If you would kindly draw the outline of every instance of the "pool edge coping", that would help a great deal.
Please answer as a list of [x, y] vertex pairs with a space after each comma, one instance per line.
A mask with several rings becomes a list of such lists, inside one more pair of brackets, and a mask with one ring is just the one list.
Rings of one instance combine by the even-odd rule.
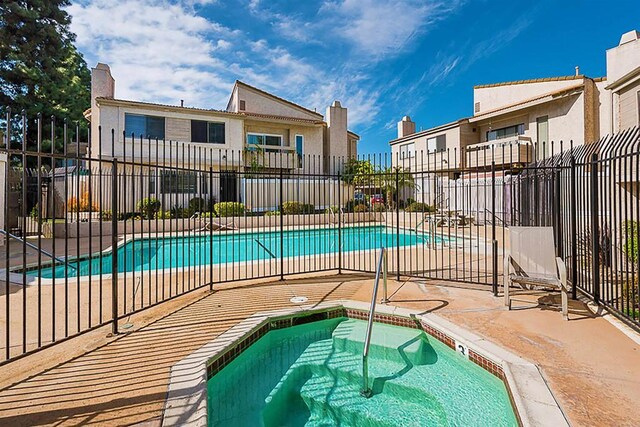
[[[341, 308], [346, 310], [369, 311], [369, 303], [349, 300], [335, 300], [318, 304], [306, 305], [256, 313], [239, 322], [171, 367], [167, 396], [163, 408], [162, 426], [207, 426], [207, 399], [208, 363], [218, 355], [224, 355], [239, 342], [266, 327], [273, 321], [301, 313], [310, 314]], [[376, 315], [392, 316], [420, 321], [423, 326], [427, 326], [471, 350], [475, 354], [495, 364], [501, 369], [506, 387], [515, 410], [515, 414], [521, 426], [566, 426], [570, 425], [538, 367], [534, 364], [482, 337], [434, 313], [427, 313], [395, 306], [379, 304], [376, 310]], [[498, 374], [474, 360], [472, 361], [499, 378]]]

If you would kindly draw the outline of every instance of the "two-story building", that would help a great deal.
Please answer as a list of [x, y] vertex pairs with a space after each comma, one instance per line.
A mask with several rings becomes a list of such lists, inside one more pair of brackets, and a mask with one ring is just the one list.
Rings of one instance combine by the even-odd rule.
[[[256, 172], [288, 175], [297, 173], [310, 174], [336, 173], [347, 158], [357, 156], [358, 135], [348, 130], [348, 110], [335, 100], [326, 110], [326, 118], [321, 114], [242, 82], [236, 80], [225, 110], [195, 108], [181, 105], [170, 105], [115, 98], [115, 81], [108, 65], [99, 63], [92, 71], [91, 108], [84, 114], [91, 123], [90, 157], [106, 160], [116, 158], [121, 162], [131, 162], [184, 169], [184, 176], [176, 177], [177, 172], [166, 173], [148, 168], [150, 193], [163, 200], [177, 192], [195, 193], [207, 184], [203, 172], [211, 168], [221, 180], [210, 192], [217, 201], [234, 201], [242, 199], [241, 172]], [[133, 188], [142, 195], [147, 184]], [[188, 198], [188, 194], [179, 200]]]
[[449, 172], [462, 169], [479, 171], [486, 170], [494, 163], [497, 169], [507, 169], [555, 154], [569, 147], [594, 142], [604, 135], [640, 125], [640, 32], [632, 31], [622, 35], [619, 45], [607, 51], [607, 77], [592, 78], [581, 75], [577, 66], [574, 75], [478, 85], [474, 87], [473, 116], [415, 133], [415, 124], [406, 115], [398, 124], [398, 137], [390, 142], [394, 163], [415, 170], [423, 170]]

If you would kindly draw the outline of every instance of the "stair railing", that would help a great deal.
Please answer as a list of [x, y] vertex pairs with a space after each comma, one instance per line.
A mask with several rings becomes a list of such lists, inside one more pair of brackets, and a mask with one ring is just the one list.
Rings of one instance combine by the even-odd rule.
[[366, 332], [362, 358], [363, 362], [363, 387], [360, 394], [366, 398], [372, 397], [372, 390], [369, 386], [368, 369], [369, 352], [372, 330], [372, 324], [374, 319], [377, 296], [381, 273], [382, 273], [384, 285], [384, 297], [382, 302], [384, 303], [388, 302], [387, 287], [387, 262], [386, 249], [382, 246], [377, 266], [372, 298], [371, 303]]

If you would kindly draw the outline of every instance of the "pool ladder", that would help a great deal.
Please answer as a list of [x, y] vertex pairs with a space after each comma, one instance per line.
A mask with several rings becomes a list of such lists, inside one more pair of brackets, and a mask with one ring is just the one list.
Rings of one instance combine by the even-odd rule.
[[389, 302], [387, 291], [387, 253], [386, 248], [382, 247], [380, 250], [372, 296], [366, 332], [362, 358], [363, 364], [363, 387], [360, 394], [366, 398], [371, 397], [373, 393], [371, 388], [369, 387], [368, 368], [369, 350], [372, 331], [372, 324], [374, 319], [377, 296], [381, 273], [383, 278], [383, 296], [381, 303], [385, 304]]
[[53, 260], [63, 264], [65, 264], [77, 271], [77, 268], [71, 264], [67, 264], [67, 261], [65, 259], [58, 257], [43, 249], [11, 233], [10, 233], [3, 229], [0, 229], [0, 233], [8, 237], [18, 241], [28, 247], [41, 253], [45, 255]]

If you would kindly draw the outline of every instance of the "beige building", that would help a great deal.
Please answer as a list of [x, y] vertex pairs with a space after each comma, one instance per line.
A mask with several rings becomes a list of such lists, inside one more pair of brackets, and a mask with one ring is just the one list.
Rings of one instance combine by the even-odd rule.
[[[215, 169], [244, 170], [258, 164], [264, 169], [271, 170], [328, 172], [334, 163], [325, 160], [333, 156], [356, 157], [359, 136], [348, 130], [347, 110], [337, 100], [326, 109], [326, 118], [321, 114], [239, 81], [235, 81], [226, 110], [216, 110], [115, 99], [115, 81], [107, 64], [98, 64], [92, 71], [92, 104], [86, 115], [92, 127], [91, 152], [93, 157], [129, 159], [133, 156], [137, 160], [153, 163], [179, 164], [198, 161]], [[114, 146], [111, 142], [111, 128], [114, 132]]]
[[[286, 180], [292, 174], [316, 174], [337, 173], [347, 158], [357, 156], [358, 135], [348, 130], [348, 110], [335, 100], [326, 110], [326, 116], [239, 81], [235, 82], [225, 110], [217, 110], [152, 103], [115, 98], [115, 82], [108, 65], [99, 63], [92, 71], [91, 108], [84, 114], [91, 124], [90, 156], [89, 167], [96, 166], [95, 158], [107, 161], [115, 159], [122, 163], [119, 172], [125, 174], [127, 196], [120, 202], [122, 210], [133, 211], [137, 201], [145, 197], [157, 197], [164, 208], [187, 205], [193, 197], [212, 197], [216, 201], [242, 201], [255, 210], [276, 210], [279, 205], [256, 199], [268, 194], [271, 198], [278, 190], [271, 178], [282, 175]], [[287, 197], [313, 204], [318, 208], [328, 208], [319, 195], [316, 200], [304, 199], [297, 194]], [[315, 179], [334, 192], [335, 181]], [[93, 180], [91, 187], [99, 188], [108, 177]], [[313, 175], [305, 177], [300, 179], [314, 180]], [[103, 205], [110, 206], [110, 200], [105, 200]], [[209, 169], [216, 173], [209, 176]]]
[[607, 51], [607, 77], [591, 78], [580, 74], [578, 66], [573, 76], [545, 78], [474, 86], [473, 116], [415, 133], [415, 124], [406, 116], [398, 125], [398, 137], [390, 142], [394, 163], [417, 170], [444, 171], [461, 167], [477, 170], [487, 170], [494, 161], [497, 168], [510, 168], [517, 164], [525, 164], [537, 158], [547, 157], [569, 147], [597, 141], [601, 136], [640, 125], [640, 33], [633, 31], [623, 34], [618, 46]]

